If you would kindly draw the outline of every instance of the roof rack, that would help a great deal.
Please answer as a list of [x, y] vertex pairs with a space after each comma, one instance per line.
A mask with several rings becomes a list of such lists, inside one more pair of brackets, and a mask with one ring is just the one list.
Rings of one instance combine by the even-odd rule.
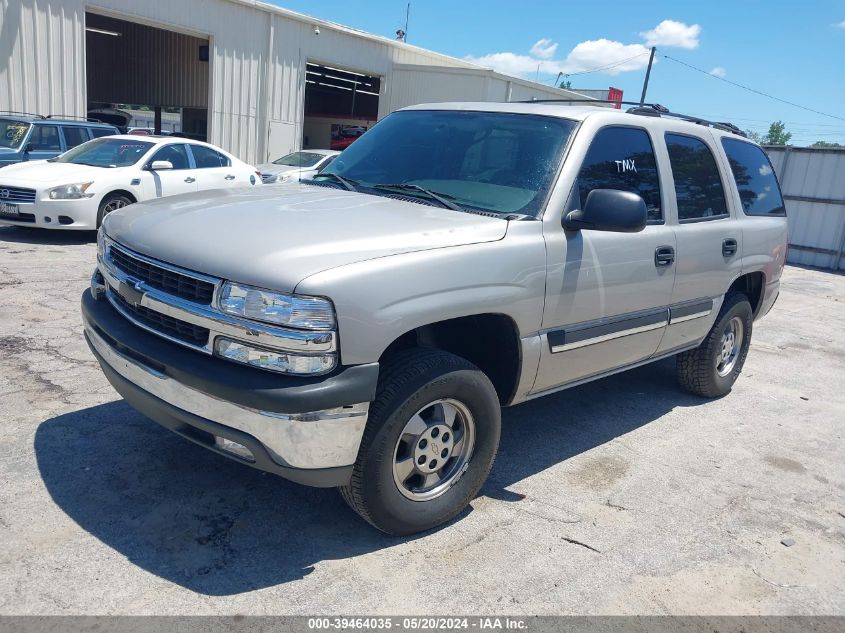
[[100, 120], [89, 117], [85, 117], [76, 115], [56, 114], [50, 114], [45, 117], [41, 117], [46, 119], [73, 120], [80, 120], [88, 122], [95, 122], [100, 123]]
[[1, 110], [0, 114], [20, 115], [32, 117], [40, 119], [46, 118], [42, 115], [33, 113], [17, 111]]
[[533, 99], [524, 101], [520, 103], [574, 103], [595, 104], [615, 104], [632, 106], [625, 111], [628, 113], [642, 116], [661, 117], [670, 117], [726, 131], [743, 137], [747, 137], [746, 133], [732, 123], [711, 121], [700, 117], [673, 112], [664, 106], [654, 103], [645, 103], [625, 101], [584, 99]]

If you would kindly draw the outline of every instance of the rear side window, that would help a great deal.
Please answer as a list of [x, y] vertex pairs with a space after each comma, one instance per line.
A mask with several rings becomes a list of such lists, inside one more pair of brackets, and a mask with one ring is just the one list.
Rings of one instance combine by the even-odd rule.
[[728, 158], [738, 190], [745, 214], [756, 216], [786, 216], [783, 200], [773, 168], [768, 158], [761, 148], [746, 142], [723, 137], [722, 144]]
[[84, 127], [68, 126], [62, 126], [62, 130], [67, 150], [89, 140], [87, 131]]
[[666, 133], [665, 138], [673, 176], [678, 208], [678, 214], [680, 222], [715, 219], [727, 217], [728, 213], [724, 190], [714, 155], [708, 146], [700, 139], [684, 135]]
[[29, 141], [34, 150], [53, 151], [60, 151], [61, 147], [59, 137], [58, 127], [51, 125], [34, 125]]
[[230, 162], [228, 158], [222, 154], [210, 148], [200, 145], [191, 145], [191, 150], [195, 159], [196, 168], [213, 168], [226, 167], [230, 166]]
[[117, 134], [117, 130], [112, 129], [108, 128], [96, 128], [89, 128], [92, 138], [99, 138], [104, 136], [108, 136]]
[[645, 201], [647, 207], [649, 223], [660, 223], [663, 219], [658, 172], [652, 144], [647, 132], [641, 128], [611, 126], [601, 129], [594, 137], [583, 163], [576, 183], [579, 208], [583, 208], [589, 193], [595, 189], [615, 189], [639, 194]]

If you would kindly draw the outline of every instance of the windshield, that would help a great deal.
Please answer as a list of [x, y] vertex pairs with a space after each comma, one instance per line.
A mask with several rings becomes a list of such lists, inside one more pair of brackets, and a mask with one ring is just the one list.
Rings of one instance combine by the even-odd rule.
[[322, 154], [310, 152], [295, 152], [273, 161], [273, 164], [288, 166], [313, 167], [322, 159], [326, 157]]
[[0, 147], [4, 148], [15, 149], [19, 148], [30, 127], [29, 123], [8, 119], [0, 119]]
[[150, 142], [104, 137], [86, 142], [66, 152], [53, 160], [54, 162], [80, 164], [107, 168], [124, 167], [135, 164], [154, 145]]
[[[334, 173], [364, 188], [387, 184], [416, 186], [450, 199], [462, 207], [499, 213], [536, 215], [543, 205], [554, 174], [559, 166], [563, 149], [576, 124], [570, 120], [533, 115], [463, 111], [411, 111], [399, 111], [384, 119], [343, 152], [322, 174]], [[389, 189], [373, 189], [366, 192], [391, 196]], [[402, 195], [420, 195], [411, 187], [403, 187]]]

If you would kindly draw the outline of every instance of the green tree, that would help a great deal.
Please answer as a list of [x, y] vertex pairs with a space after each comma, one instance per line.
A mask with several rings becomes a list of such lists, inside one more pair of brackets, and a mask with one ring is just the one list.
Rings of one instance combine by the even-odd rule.
[[750, 129], [746, 129], [745, 132], [746, 136], [752, 141], [759, 144], [763, 142], [763, 136], [758, 132], [754, 131]]
[[845, 147], [839, 143], [823, 141], [817, 141], [809, 147], [820, 148], [840, 148]]
[[787, 145], [792, 137], [792, 133], [786, 131], [785, 124], [781, 121], [776, 121], [771, 124], [768, 132], [762, 140], [762, 144], [773, 145]]

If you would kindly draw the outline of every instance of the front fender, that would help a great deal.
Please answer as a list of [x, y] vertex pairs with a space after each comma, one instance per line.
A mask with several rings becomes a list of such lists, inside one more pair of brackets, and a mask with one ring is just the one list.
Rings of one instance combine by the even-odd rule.
[[296, 286], [295, 293], [328, 296], [334, 303], [337, 311], [341, 361], [345, 365], [376, 362], [389, 345], [403, 334], [425, 325], [464, 316], [489, 313], [506, 315], [515, 322], [521, 338], [538, 331], [541, 323], [545, 286], [545, 251], [540, 221], [510, 221], [506, 236], [499, 241], [434, 249], [373, 259], [326, 270], [307, 277]]

